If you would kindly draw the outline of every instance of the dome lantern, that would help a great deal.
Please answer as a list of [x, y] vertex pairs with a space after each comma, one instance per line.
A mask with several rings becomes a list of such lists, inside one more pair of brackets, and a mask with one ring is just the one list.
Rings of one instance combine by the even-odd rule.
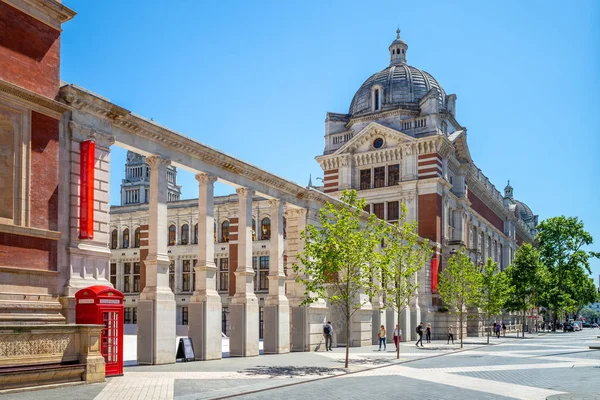
[[390, 55], [390, 65], [402, 64], [406, 64], [406, 54], [408, 46], [404, 41], [400, 39], [400, 30], [399, 27], [396, 31], [396, 38], [389, 47]]
[[509, 199], [513, 199], [513, 188], [510, 184], [510, 180], [509, 180], [504, 190], [504, 197]]

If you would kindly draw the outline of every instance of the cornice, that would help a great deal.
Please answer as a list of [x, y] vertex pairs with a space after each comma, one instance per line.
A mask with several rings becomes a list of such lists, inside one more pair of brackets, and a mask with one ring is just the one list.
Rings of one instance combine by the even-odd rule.
[[5, 95], [9, 98], [15, 100], [23, 105], [43, 114], [50, 116], [59, 120], [64, 112], [71, 110], [71, 107], [60, 102], [51, 99], [33, 92], [29, 90], [0, 79], [0, 94]]
[[415, 116], [420, 116], [420, 110], [413, 110], [400, 108], [395, 110], [385, 111], [381, 112], [353, 118], [351, 117], [349, 122], [346, 125], [347, 128], [349, 128], [356, 123], [375, 120], [376, 119], [384, 117], [397, 115], [402, 114], [410, 115]]
[[61, 24], [71, 19], [76, 15], [75, 11], [65, 6], [58, 1], [54, 0], [3, 0], [7, 3], [15, 8], [49, 26], [60, 31], [61, 29]]

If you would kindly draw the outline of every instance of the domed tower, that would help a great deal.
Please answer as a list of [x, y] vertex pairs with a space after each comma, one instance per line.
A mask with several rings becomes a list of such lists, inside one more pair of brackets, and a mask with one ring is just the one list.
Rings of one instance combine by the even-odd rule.
[[402, 63], [406, 63], [406, 53], [408, 46], [400, 37], [400, 29], [398, 28], [396, 32], [396, 38], [389, 47], [390, 55], [390, 65], [398, 64]]

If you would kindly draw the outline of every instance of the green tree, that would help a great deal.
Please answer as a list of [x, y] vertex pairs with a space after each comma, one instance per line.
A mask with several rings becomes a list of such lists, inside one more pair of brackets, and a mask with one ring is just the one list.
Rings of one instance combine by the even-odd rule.
[[[427, 240], [421, 240], [418, 235], [418, 221], [406, 222], [407, 208], [402, 202], [401, 207], [401, 217], [397, 225], [387, 226], [384, 232], [385, 236], [380, 266], [383, 297], [384, 305], [395, 312], [399, 322], [401, 312], [406, 308], [410, 299], [416, 292], [419, 286], [415, 278], [416, 273], [421, 269], [430, 258], [432, 253]], [[397, 349], [397, 359], [400, 354], [400, 345]]]
[[497, 264], [489, 257], [481, 272], [481, 289], [479, 293], [478, 305], [481, 310], [481, 314], [483, 317], [483, 325], [487, 331], [487, 342], [489, 343], [490, 332], [488, 327], [490, 318], [501, 313], [509, 297], [509, 291], [508, 277], [504, 271], [499, 271]]
[[553, 319], [553, 329], [555, 329], [557, 316], [575, 303], [580, 301], [572, 296], [578, 296], [569, 287], [577, 278], [581, 271], [591, 272], [589, 259], [600, 256], [598, 252], [587, 251], [583, 248], [593, 244], [593, 237], [584, 228], [584, 223], [575, 217], [558, 216], [542, 221], [537, 228], [538, 232], [536, 242], [540, 252], [542, 262], [548, 269], [548, 279], [544, 299], [547, 307], [552, 311]]
[[346, 352], [345, 367], [348, 368], [350, 337], [350, 321], [355, 312], [368, 302], [370, 297], [377, 295], [380, 289], [373, 278], [378, 262], [379, 253], [377, 251], [382, 239], [382, 223], [372, 214], [367, 217], [363, 210], [367, 202], [357, 199], [356, 190], [342, 192], [341, 203], [326, 203], [319, 213], [319, 225], [308, 225], [301, 235], [305, 243], [304, 251], [298, 255], [301, 264], [294, 265], [294, 271], [299, 273], [297, 280], [305, 285], [305, 298], [302, 304], [306, 305], [314, 302], [321, 298], [329, 300], [331, 304], [339, 307], [345, 319], [346, 339]]
[[509, 298], [507, 302], [507, 309], [522, 312], [523, 319], [522, 324], [524, 337], [525, 333], [525, 328], [527, 311], [536, 304], [537, 297], [540, 293], [544, 274], [543, 268], [540, 259], [540, 254], [531, 244], [525, 243], [517, 250], [512, 264], [505, 270], [508, 277], [510, 292]]
[[442, 272], [439, 277], [438, 290], [440, 297], [446, 305], [451, 313], [456, 313], [459, 317], [459, 325], [461, 348], [463, 348], [463, 328], [468, 307], [476, 305], [479, 298], [479, 293], [481, 289], [481, 277], [480, 273], [468, 256], [467, 256], [463, 250], [449, 258], [447, 267]]
[[567, 311], [573, 312], [576, 319], [580, 314], [582, 309], [589, 304], [596, 302], [598, 298], [598, 292], [593, 279], [584, 272], [583, 269], [578, 269], [569, 276], [567, 287], [568, 287], [567, 291], [571, 299], [571, 305], [567, 309]]

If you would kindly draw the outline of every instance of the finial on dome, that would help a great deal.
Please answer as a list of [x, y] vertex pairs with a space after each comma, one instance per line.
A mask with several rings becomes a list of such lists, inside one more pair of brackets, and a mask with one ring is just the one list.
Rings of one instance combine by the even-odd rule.
[[389, 47], [390, 55], [390, 65], [401, 64], [406, 63], [406, 53], [408, 46], [400, 37], [400, 28], [398, 27], [396, 31], [396, 38]]
[[504, 193], [504, 197], [507, 198], [512, 199], [513, 197], [513, 188], [510, 184], [510, 180], [509, 179], [506, 188], [505, 186]]

